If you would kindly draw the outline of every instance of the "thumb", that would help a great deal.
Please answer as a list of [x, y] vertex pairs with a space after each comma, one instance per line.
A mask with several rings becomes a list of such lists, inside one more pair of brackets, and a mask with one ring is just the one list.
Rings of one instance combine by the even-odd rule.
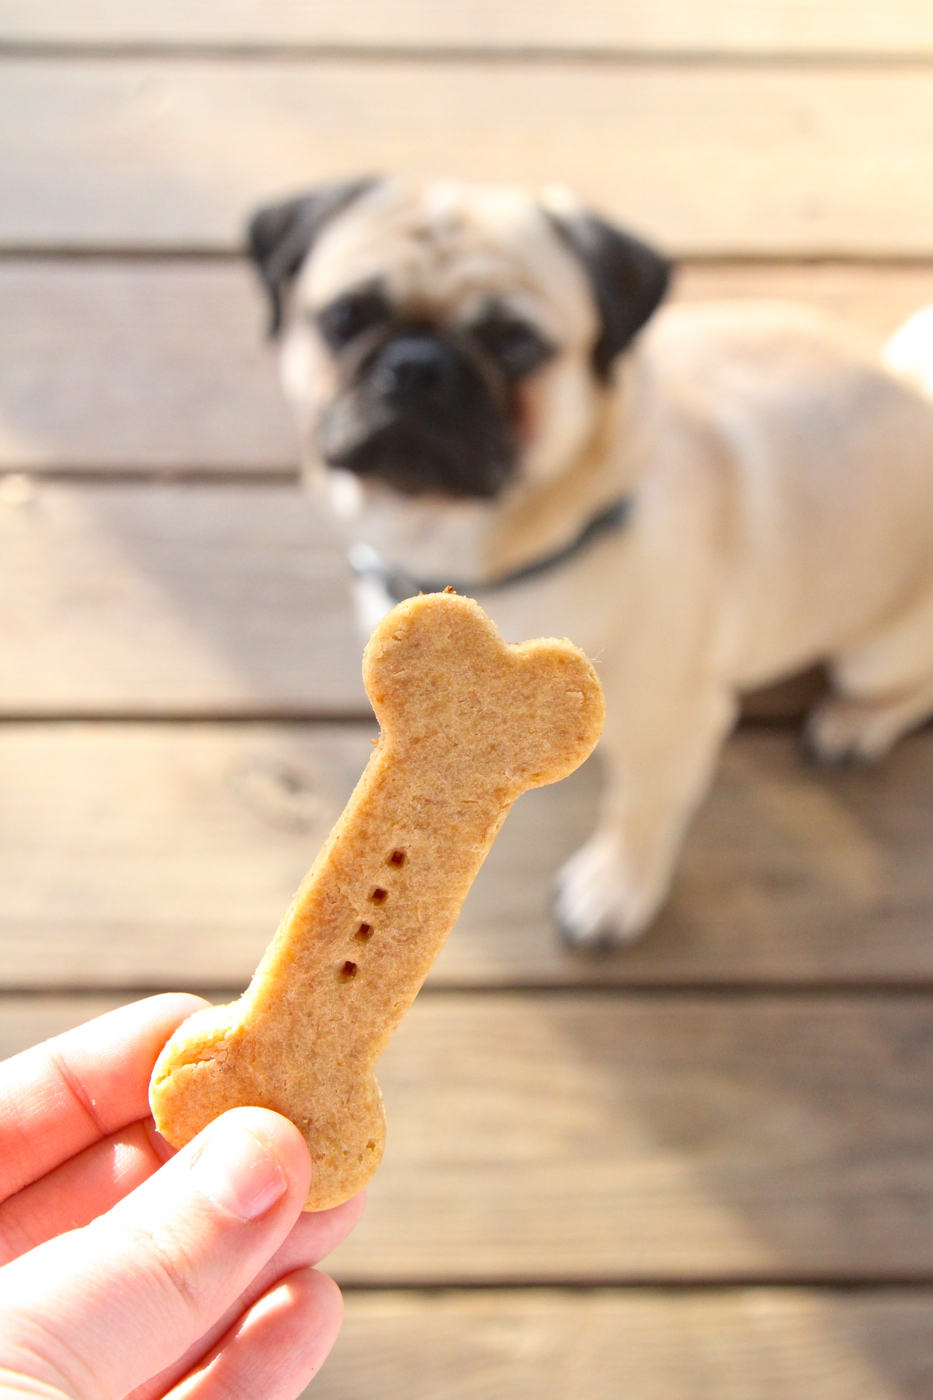
[[312, 1167], [307, 1147], [299, 1131], [281, 1116], [265, 1109], [241, 1108], [221, 1116], [138, 1189], [89, 1226], [47, 1242], [0, 1271], [0, 1373], [26, 1376], [78, 1400], [116, 1400], [168, 1365], [195, 1343], [239, 1296], [287, 1236], [306, 1201]]

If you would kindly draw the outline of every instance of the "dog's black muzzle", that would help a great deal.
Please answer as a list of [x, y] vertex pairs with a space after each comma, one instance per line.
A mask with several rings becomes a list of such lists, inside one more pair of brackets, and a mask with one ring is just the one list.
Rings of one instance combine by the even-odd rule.
[[359, 367], [353, 384], [336, 397], [321, 422], [320, 445], [326, 462], [364, 477], [379, 479], [406, 496], [436, 493], [451, 497], [490, 498], [499, 491], [515, 465], [517, 452], [507, 385], [499, 383], [468, 351], [436, 331], [414, 329], [395, 334], [371, 353]]

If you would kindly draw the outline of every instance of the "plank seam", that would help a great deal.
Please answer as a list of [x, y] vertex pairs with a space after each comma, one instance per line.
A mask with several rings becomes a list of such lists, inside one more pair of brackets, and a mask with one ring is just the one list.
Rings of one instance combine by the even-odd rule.
[[[710, 1000], [743, 1002], [774, 1000], [800, 1002], [829, 1002], [893, 1004], [909, 1000], [921, 1003], [933, 1000], [933, 980], [927, 978], [916, 982], [866, 980], [862, 982], [831, 981], [803, 983], [770, 981], [754, 982], [672, 982], [512, 984], [508, 983], [445, 984], [428, 982], [419, 993], [420, 999], [441, 1000], [453, 997], [546, 999], [565, 1002], [571, 998], [621, 1002]], [[0, 985], [0, 999], [17, 1000], [40, 998], [145, 997], [178, 990], [178, 978], [170, 982], [150, 982], [141, 984], [59, 983]], [[225, 985], [187, 985], [186, 990], [217, 1000], [239, 996], [244, 988], [245, 982]]]
[[767, 1275], [738, 1275], [685, 1278], [626, 1276], [617, 1281], [601, 1277], [560, 1281], [523, 1279], [510, 1282], [467, 1280], [455, 1282], [380, 1281], [374, 1282], [340, 1280], [340, 1289], [345, 1294], [385, 1294], [391, 1292], [437, 1295], [511, 1292], [518, 1293], [562, 1292], [570, 1294], [592, 1293], [601, 1294], [648, 1292], [661, 1295], [728, 1293], [748, 1289], [788, 1292], [806, 1289], [828, 1294], [856, 1295], [875, 1292], [887, 1295], [897, 1292], [925, 1292], [933, 1290], [933, 1274], [906, 1274], [902, 1275], [864, 1276], [783, 1275], [773, 1278]]
[[100, 244], [90, 245], [79, 244], [23, 243], [0, 243], [0, 261], [68, 262], [91, 263], [106, 261], [121, 263], [136, 263], [150, 261], [157, 264], [185, 261], [216, 263], [241, 262], [249, 266], [249, 259], [243, 247], [226, 246], [220, 247], [185, 245], [171, 246], [138, 244], [133, 246]]
[[[155, 710], [133, 709], [124, 704], [119, 710], [95, 708], [43, 708], [38, 705], [29, 709], [0, 708], [0, 726], [26, 723], [59, 724], [157, 724], [174, 725], [207, 723], [232, 725], [273, 723], [299, 725], [339, 724], [368, 725], [375, 723], [373, 711], [364, 707], [342, 707], [262, 706], [247, 708], [172, 709], [165, 707]], [[799, 729], [803, 716], [770, 714], [743, 716], [738, 727], [743, 731], [768, 732], [779, 729], [794, 733]]]
[[[152, 725], [216, 724], [221, 725], [275, 724], [292, 725], [371, 725], [375, 723], [374, 712], [364, 707], [312, 707], [277, 705], [223, 708], [187, 709], [164, 707], [152, 710], [135, 709], [125, 704], [118, 710], [99, 708], [47, 708], [37, 705], [30, 709], [0, 708], [0, 726], [28, 724], [63, 725], [71, 724]], [[797, 733], [805, 716], [801, 714], [749, 714], [741, 717], [736, 730], [768, 733], [779, 729], [790, 734]], [[933, 726], [932, 721], [916, 730], [915, 734], [929, 733]]]
[[603, 997], [616, 1001], [687, 1000], [698, 998], [742, 1002], [752, 999], [760, 1001], [769, 999], [871, 1001], [898, 1001], [910, 998], [921, 1000], [933, 998], [933, 978], [925, 977], [916, 980], [867, 978], [858, 980], [812, 978], [806, 981], [787, 979], [763, 979], [759, 981], [722, 979], [680, 981], [642, 978], [610, 983], [606, 981], [537, 983], [507, 982], [458, 985], [451, 983], [427, 983], [419, 994], [431, 997], [517, 995], [530, 999], [565, 999], [571, 996], [592, 998]]
[[138, 60], [156, 61], [289, 63], [358, 61], [362, 63], [421, 62], [426, 64], [479, 63], [502, 66], [513, 63], [529, 66], [580, 65], [659, 67], [784, 67], [793, 69], [823, 67], [892, 69], [933, 67], [933, 53], [927, 50], [856, 51], [839, 49], [816, 49], [803, 52], [790, 49], [717, 49], [514, 44], [348, 44], [320, 42], [303, 43], [238, 41], [100, 40], [0, 40], [0, 60], [74, 62], [93, 60], [115, 61]]
[[[0, 243], [0, 264], [25, 262], [94, 264], [99, 263], [171, 265], [184, 262], [229, 264], [241, 263], [253, 272], [244, 248], [233, 245], [166, 245], [144, 244], [122, 245], [98, 244]], [[682, 268], [771, 269], [783, 271], [840, 268], [871, 271], [933, 271], [933, 254], [847, 251], [785, 254], [743, 250], [710, 252], [685, 250], [677, 254], [677, 261]]]
[[241, 709], [132, 710], [125, 706], [118, 711], [103, 709], [60, 709], [0, 710], [0, 726], [28, 724], [59, 725], [80, 724], [114, 724], [125, 725], [156, 724], [170, 726], [191, 724], [234, 725], [266, 724], [297, 725], [374, 725], [374, 713], [368, 708], [336, 708], [268, 705]]
[[[772, 268], [784, 270], [799, 268], [826, 268], [864, 269], [870, 271], [899, 270], [930, 270], [933, 266], [933, 255], [927, 253], [894, 252], [867, 247], [854, 252], [850, 249], [826, 247], [787, 254], [760, 252], [745, 247], [721, 248], [715, 252], [668, 245], [666, 250], [678, 266], [704, 268]], [[194, 261], [212, 264], [247, 260], [240, 242], [171, 243], [158, 244], [129, 242], [120, 244], [90, 241], [83, 243], [53, 243], [37, 240], [33, 243], [0, 242], [0, 261], [152, 263]]]
[[11, 463], [0, 468], [0, 476], [33, 477], [45, 483], [65, 483], [73, 485], [205, 485], [223, 487], [234, 485], [259, 487], [278, 486], [293, 488], [301, 485], [302, 474], [298, 465], [286, 465], [263, 468], [229, 465], [215, 468], [206, 466], [181, 467], [176, 464], [164, 467], [145, 465], [77, 464], [73, 466], [58, 465], [46, 467], [40, 464], [25, 463], [20, 466]]

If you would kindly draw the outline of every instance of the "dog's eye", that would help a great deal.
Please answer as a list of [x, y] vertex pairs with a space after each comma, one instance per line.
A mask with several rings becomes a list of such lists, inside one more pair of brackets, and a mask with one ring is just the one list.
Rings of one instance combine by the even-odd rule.
[[473, 327], [473, 333], [482, 346], [497, 362], [507, 377], [516, 380], [532, 373], [555, 354], [554, 347], [547, 342], [534, 327], [523, 321], [499, 312], [491, 312]]
[[323, 308], [315, 318], [318, 330], [329, 347], [336, 351], [341, 350], [364, 331], [384, 322], [389, 318], [389, 308], [384, 298], [377, 291], [369, 290], [342, 296]]

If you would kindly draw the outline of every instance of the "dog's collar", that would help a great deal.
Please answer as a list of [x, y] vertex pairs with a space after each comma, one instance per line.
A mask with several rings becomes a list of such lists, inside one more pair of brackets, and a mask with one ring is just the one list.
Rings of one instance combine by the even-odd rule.
[[417, 578], [387, 565], [373, 548], [363, 543], [352, 546], [348, 555], [351, 568], [358, 577], [377, 581], [393, 601], [397, 603], [421, 593], [436, 593], [452, 586], [457, 593], [469, 595], [475, 592], [495, 592], [544, 574], [573, 558], [603, 536], [624, 526], [630, 518], [632, 507], [631, 497], [625, 497], [606, 507], [592, 517], [567, 545], [518, 569], [491, 579], [468, 583], [446, 580]]

